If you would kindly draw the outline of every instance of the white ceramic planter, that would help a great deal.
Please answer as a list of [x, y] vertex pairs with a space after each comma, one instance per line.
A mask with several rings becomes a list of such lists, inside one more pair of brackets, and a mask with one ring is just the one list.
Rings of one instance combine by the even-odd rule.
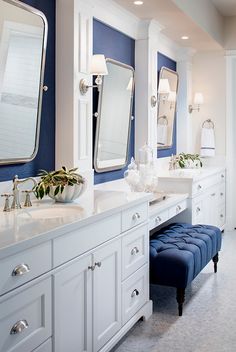
[[52, 186], [50, 190], [49, 197], [53, 199], [57, 202], [65, 203], [69, 203], [72, 202], [83, 194], [86, 188], [86, 183], [77, 185], [69, 186], [67, 184], [64, 188], [63, 192], [61, 193], [59, 192], [55, 197], [54, 192], [56, 187], [54, 186]]

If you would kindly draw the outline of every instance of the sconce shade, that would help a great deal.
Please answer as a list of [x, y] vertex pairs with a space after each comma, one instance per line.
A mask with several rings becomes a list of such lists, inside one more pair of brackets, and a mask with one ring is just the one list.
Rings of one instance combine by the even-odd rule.
[[176, 102], [176, 92], [175, 91], [171, 91], [170, 90], [169, 95], [167, 100], [172, 103]]
[[162, 77], [159, 81], [158, 93], [161, 94], [169, 94], [170, 92], [170, 87], [168, 79], [162, 79]]
[[101, 76], [108, 75], [108, 72], [106, 63], [105, 56], [101, 54], [96, 54], [98, 55], [93, 55], [91, 61], [90, 69], [90, 73], [93, 75], [99, 75]]
[[202, 105], [204, 102], [204, 98], [202, 93], [198, 92], [199, 93], [195, 93], [194, 98], [194, 104], [198, 105]]

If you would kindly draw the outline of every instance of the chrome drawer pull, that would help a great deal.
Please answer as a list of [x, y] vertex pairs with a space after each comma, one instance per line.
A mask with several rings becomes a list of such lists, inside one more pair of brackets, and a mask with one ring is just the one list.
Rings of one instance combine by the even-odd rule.
[[200, 206], [199, 208], [198, 206], [196, 209], [197, 212], [200, 212], [201, 210]]
[[219, 194], [222, 196], [224, 196], [224, 193], [222, 192]]
[[212, 193], [211, 196], [213, 197], [217, 194], [214, 193]]
[[102, 265], [102, 263], [100, 262], [95, 262], [95, 266], [94, 264], [95, 268], [96, 266], [100, 268]]
[[199, 184], [197, 188], [199, 189], [197, 190], [199, 190], [203, 189], [202, 188], [201, 184], [200, 186]]
[[134, 215], [133, 213], [132, 220], [137, 221], [139, 218], [140, 220], [140, 214], [136, 212]]
[[15, 323], [11, 329], [10, 334], [13, 335], [23, 332], [24, 330], [28, 328], [28, 326], [29, 326], [27, 321], [25, 320], [21, 320], [16, 323]]
[[181, 206], [179, 204], [176, 208], [176, 212], [178, 212], [182, 210]]
[[163, 219], [159, 216], [158, 215], [155, 219], [156, 224], [157, 223], [160, 223], [162, 220]]
[[30, 270], [28, 265], [26, 264], [21, 264], [17, 266], [16, 266], [12, 272], [12, 276], [22, 276], [29, 272]]
[[136, 247], [134, 247], [131, 251], [131, 255], [135, 255], [139, 253], [139, 249]]
[[93, 266], [88, 266], [88, 270], [94, 271], [95, 269], [95, 265], [91, 265]]
[[132, 298], [139, 295], [139, 292], [136, 288], [131, 294], [131, 296]]
[[221, 174], [221, 178], [224, 178], [224, 174]]

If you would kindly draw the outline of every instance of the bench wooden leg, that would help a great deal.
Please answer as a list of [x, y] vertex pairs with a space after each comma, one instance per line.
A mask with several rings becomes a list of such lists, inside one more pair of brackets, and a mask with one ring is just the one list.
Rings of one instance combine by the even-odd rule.
[[178, 308], [179, 316], [182, 316], [183, 308], [183, 304], [185, 300], [185, 288], [177, 288], [176, 295], [177, 302], [178, 304]]
[[216, 274], [217, 270], [217, 264], [219, 260], [219, 256], [218, 253], [213, 257], [212, 261], [213, 259], [214, 265], [214, 271]]

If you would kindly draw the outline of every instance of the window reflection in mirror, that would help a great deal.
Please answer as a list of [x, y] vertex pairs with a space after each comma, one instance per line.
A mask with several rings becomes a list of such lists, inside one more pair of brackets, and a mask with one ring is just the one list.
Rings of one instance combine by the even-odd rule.
[[158, 94], [158, 103], [157, 126], [157, 149], [164, 149], [171, 148], [173, 143], [173, 133], [174, 125], [176, 110], [176, 104], [178, 89], [178, 75], [176, 72], [169, 69], [163, 66], [160, 72]]
[[96, 172], [101, 172], [121, 169], [127, 164], [128, 154], [128, 148], [130, 135], [132, 103], [134, 83], [134, 71], [132, 67], [110, 59], [106, 59], [107, 63], [108, 75], [103, 77], [103, 83], [99, 98], [98, 119], [97, 124], [95, 145], [94, 164]]
[[18, 1], [4, 0], [0, 0], [0, 164], [15, 163], [28, 161], [33, 159], [37, 153], [38, 145], [41, 104], [46, 41], [47, 29], [46, 19], [42, 13]]

